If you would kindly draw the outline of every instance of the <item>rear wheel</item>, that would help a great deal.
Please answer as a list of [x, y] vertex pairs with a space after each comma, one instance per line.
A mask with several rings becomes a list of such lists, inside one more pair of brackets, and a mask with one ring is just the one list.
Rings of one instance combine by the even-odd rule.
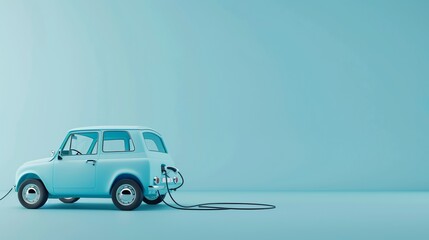
[[20, 202], [25, 208], [32, 209], [36, 209], [42, 207], [46, 202], [48, 198], [48, 193], [44, 185], [40, 180], [36, 179], [28, 179], [23, 182], [20, 186], [18, 192], [18, 198]]
[[64, 203], [71, 204], [69, 203], [73, 203], [79, 200], [81, 198], [76, 198], [71, 197], [67, 198], [59, 198], [60, 201]]
[[143, 202], [144, 202], [149, 205], [155, 205], [161, 203], [165, 197], [165, 193], [164, 195], [158, 195], [155, 197], [148, 197], [144, 196], [143, 198]]
[[114, 205], [121, 210], [132, 210], [140, 206], [143, 196], [141, 188], [134, 180], [128, 179], [124, 179], [119, 181], [113, 186], [111, 194]]

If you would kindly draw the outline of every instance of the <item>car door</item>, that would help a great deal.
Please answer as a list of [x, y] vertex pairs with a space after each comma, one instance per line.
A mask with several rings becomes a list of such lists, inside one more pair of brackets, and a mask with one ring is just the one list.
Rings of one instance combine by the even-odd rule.
[[96, 131], [85, 131], [83, 132], [73, 132], [68, 135], [67, 139], [61, 148], [60, 153], [58, 158], [54, 160], [53, 179], [53, 185], [55, 194], [60, 195], [81, 196], [86, 194], [90, 194], [95, 187], [96, 182], [95, 181], [96, 167], [98, 158], [99, 138], [100, 133]]

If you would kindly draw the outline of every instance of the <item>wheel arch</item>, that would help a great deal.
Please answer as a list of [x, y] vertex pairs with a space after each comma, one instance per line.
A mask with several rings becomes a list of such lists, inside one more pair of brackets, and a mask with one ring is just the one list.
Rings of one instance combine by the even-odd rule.
[[46, 186], [42, 179], [35, 173], [29, 172], [31, 173], [26, 173], [21, 176], [18, 181], [16, 186], [16, 190], [18, 190], [21, 185], [25, 180], [30, 179], [35, 179], [40, 180], [45, 187], [46, 189]]
[[138, 177], [133, 174], [127, 173], [122, 173], [117, 176], [116, 177], [110, 186], [109, 193], [111, 196], [113, 186], [119, 181], [125, 179], [130, 179], [135, 181], [140, 187], [142, 191], [142, 195], [144, 192], [144, 188], [142, 183]]

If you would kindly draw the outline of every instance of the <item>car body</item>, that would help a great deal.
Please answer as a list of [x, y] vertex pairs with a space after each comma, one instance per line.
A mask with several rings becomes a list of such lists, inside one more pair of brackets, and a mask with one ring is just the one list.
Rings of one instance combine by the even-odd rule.
[[[149, 202], [154, 201], [158, 204], [167, 191], [163, 183], [167, 181], [173, 187], [179, 183], [178, 177], [172, 171], [167, 179], [163, 178], [162, 169], [166, 166], [174, 166], [174, 162], [168, 153], [161, 135], [152, 128], [137, 126], [98, 126], [92, 127], [75, 128], [69, 131], [57, 151], [53, 151], [53, 157], [28, 162], [19, 167], [16, 174], [16, 188], [22, 204], [28, 208], [38, 208], [40, 204], [31, 205], [39, 193], [38, 200], [46, 189], [47, 198], [59, 198], [65, 200], [84, 198], [105, 198], [112, 197], [116, 206], [124, 210], [131, 210], [140, 205], [136, 203], [132, 206], [124, 209], [117, 205], [114, 198], [116, 193], [112, 191], [117, 183], [123, 180], [128, 180], [128, 188], [118, 190], [116, 198], [120, 200], [120, 194], [134, 194], [134, 198], [141, 201]], [[30, 185], [22, 186], [26, 182], [30, 182]], [[138, 197], [136, 191], [142, 191]], [[130, 180], [134, 184], [129, 184]]]

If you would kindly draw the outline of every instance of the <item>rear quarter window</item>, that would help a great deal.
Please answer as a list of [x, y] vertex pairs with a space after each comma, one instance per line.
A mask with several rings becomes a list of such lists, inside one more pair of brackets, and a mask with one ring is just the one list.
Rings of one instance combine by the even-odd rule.
[[156, 134], [149, 132], [144, 132], [143, 135], [144, 141], [148, 150], [151, 151], [159, 152], [163, 153], [167, 153], [167, 151], [163, 142], [162, 138]]

